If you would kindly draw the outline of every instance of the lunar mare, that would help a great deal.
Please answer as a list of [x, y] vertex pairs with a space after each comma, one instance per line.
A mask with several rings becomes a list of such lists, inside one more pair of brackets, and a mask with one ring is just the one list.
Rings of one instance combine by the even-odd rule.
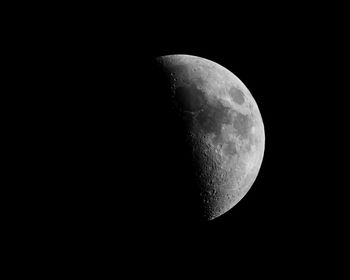
[[265, 140], [264, 126], [260, 112], [254, 99], [248, 89], [239, 78], [222, 66], [212, 61], [199, 57], [187, 55], [168, 55], [156, 59], [171, 79], [171, 97], [178, 113], [184, 120], [188, 129], [187, 137], [192, 146], [193, 160], [198, 162], [198, 167], [195, 171], [198, 179], [198, 195], [201, 201], [203, 217], [208, 220], [216, 218], [229, 210], [238, 203], [248, 191], [254, 182], [261, 166], [264, 152]]

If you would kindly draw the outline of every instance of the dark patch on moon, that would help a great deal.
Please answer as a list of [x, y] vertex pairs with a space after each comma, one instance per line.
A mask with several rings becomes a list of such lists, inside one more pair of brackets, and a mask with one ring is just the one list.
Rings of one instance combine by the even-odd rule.
[[200, 90], [193, 84], [192, 85], [186, 86], [179, 86], [175, 88], [175, 101], [180, 110], [184, 112], [189, 112], [193, 113], [198, 111], [202, 108], [205, 103], [205, 94]]
[[[194, 74], [195, 75], [191, 74], [193, 75], [190, 75], [190, 79], [194, 82], [193, 83], [199, 87], [200, 87], [204, 88], [205, 86], [205, 82], [203, 78], [201, 76], [197, 75]], [[193, 73], [193, 71], [191, 72]]]
[[237, 153], [235, 143], [232, 141], [228, 141], [230, 142], [226, 142], [224, 147], [223, 150], [224, 154], [228, 156], [232, 156], [236, 154]]
[[251, 127], [250, 119], [249, 115], [245, 115], [240, 113], [236, 113], [234, 117], [233, 123], [233, 127], [235, 128], [237, 135], [239, 135], [244, 139], [248, 137], [250, 127]]
[[234, 102], [240, 105], [242, 105], [243, 104], [245, 100], [243, 92], [236, 87], [234, 86], [232, 86], [229, 92], [229, 94]]
[[215, 102], [214, 104], [207, 104], [201, 112], [197, 115], [196, 119], [204, 133], [209, 134], [213, 133], [215, 135], [215, 139], [219, 139], [221, 133], [221, 129], [223, 124], [230, 124], [231, 120], [229, 113], [230, 109], [219, 102]]
[[176, 65], [171, 65], [169, 68], [171, 75], [175, 78], [176, 82], [176, 84], [179, 84], [186, 83], [188, 76], [188, 69], [186, 65], [178, 64]]

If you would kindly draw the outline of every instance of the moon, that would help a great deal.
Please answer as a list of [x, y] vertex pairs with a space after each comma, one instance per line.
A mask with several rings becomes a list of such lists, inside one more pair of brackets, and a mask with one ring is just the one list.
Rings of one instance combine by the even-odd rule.
[[198, 197], [201, 216], [206, 220], [212, 220], [222, 215], [234, 207], [247, 193], [256, 179], [262, 163], [265, 145], [265, 135], [263, 121], [257, 104], [249, 90], [238, 77], [219, 64], [204, 58], [189, 55], [180, 54], [157, 57], [156, 61], [169, 79], [169, 94], [171, 98], [173, 111], [185, 127], [184, 136], [190, 148], [190, 158], [195, 163], [192, 172], [196, 178], [196, 184], [190, 187], [195, 189]]

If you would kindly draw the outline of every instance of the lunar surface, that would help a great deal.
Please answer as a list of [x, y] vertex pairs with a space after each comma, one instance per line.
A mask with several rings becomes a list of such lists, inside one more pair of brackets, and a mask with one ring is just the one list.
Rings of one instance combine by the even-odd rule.
[[199, 57], [187, 55], [170, 55], [157, 58], [157, 62], [169, 79], [170, 93], [174, 111], [184, 124], [185, 130], [184, 136], [190, 148], [190, 158], [195, 164], [192, 171], [196, 178], [196, 184], [187, 188], [196, 188], [201, 208], [200, 213], [205, 220], [212, 220], [228, 211], [242, 199], [251, 187], [257, 176], [263, 159], [265, 140], [263, 121], [257, 105], [253, 97], [242, 81], [227, 69], [212, 61]]

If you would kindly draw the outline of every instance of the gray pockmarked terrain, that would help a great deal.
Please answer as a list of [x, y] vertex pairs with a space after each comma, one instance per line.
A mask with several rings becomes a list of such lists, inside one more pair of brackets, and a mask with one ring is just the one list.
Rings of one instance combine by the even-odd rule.
[[171, 80], [171, 96], [177, 111], [187, 124], [189, 132], [186, 136], [191, 144], [193, 160], [198, 162], [199, 168], [195, 171], [200, 186], [198, 194], [202, 205], [203, 217], [209, 221], [225, 213], [238, 203], [251, 187], [257, 177], [263, 158], [265, 142], [264, 126], [260, 112], [254, 98], [241, 80], [228, 70], [215, 62], [199, 57], [187, 55], [170, 55], [157, 58], [157, 60]]

